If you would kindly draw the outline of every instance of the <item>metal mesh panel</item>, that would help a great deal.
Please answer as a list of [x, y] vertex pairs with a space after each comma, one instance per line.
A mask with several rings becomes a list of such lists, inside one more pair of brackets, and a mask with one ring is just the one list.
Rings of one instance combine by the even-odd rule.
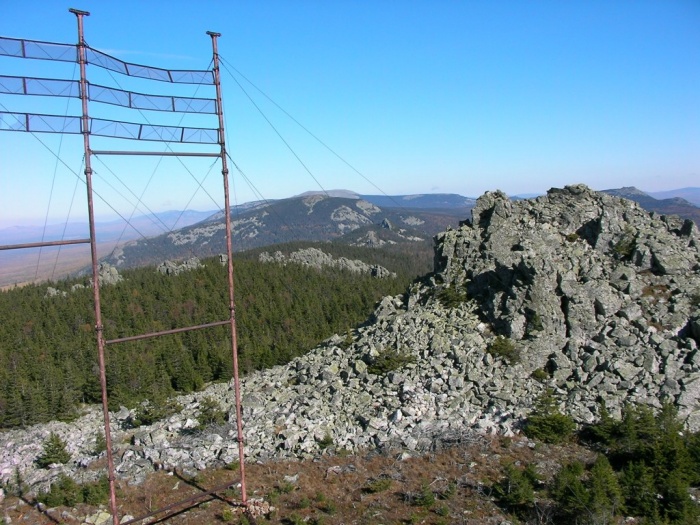
[[126, 64], [122, 61], [101, 52], [88, 48], [86, 50], [86, 55], [88, 63], [107, 69], [118, 72], [123, 74], [127, 74]]
[[0, 75], [0, 93], [49, 96], [72, 97], [79, 98], [80, 93], [79, 82], [62, 80], [38, 78], [24, 77], [4, 76]]
[[90, 133], [94, 135], [128, 139], [154, 141], [191, 143], [214, 144], [218, 143], [218, 129], [192, 128], [176, 126], [158, 126], [92, 118]]
[[[176, 126], [159, 126], [101, 119], [90, 118], [90, 131], [92, 135], [127, 139], [168, 142], [211, 144], [218, 144], [218, 129], [195, 128]], [[23, 113], [0, 112], [0, 131], [11, 131], [76, 134], [81, 133], [81, 118], [74, 116], [64, 116]]]
[[216, 113], [215, 99], [176, 97], [145, 94], [125, 91], [98, 85], [89, 85], [89, 98], [93, 101], [122, 106], [137, 109], [160, 111], [199, 113]]
[[130, 107], [130, 98], [128, 92], [121, 90], [98, 85], [90, 84], [88, 89], [89, 95], [89, 100], [99, 102], [121, 106]]
[[19, 113], [0, 112], [0, 130], [5, 131], [14, 131], [35, 132], [81, 134], [80, 117], [47, 115]]
[[9, 56], [19, 57], [23, 57], [22, 41], [3, 37], [0, 37], [0, 55]]
[[44, 42], [21, 39], [15, 39], [4, 37], [0, 37], [0, 55], [24, 58], [52, 60], [56, 61], [77, 62], [77, 46], [73, 44], [65, 44]]
[[27, 131], [27, 115], [22, 113], [0, 112], [0, 130], [7, 131]]
[[136, 64], [128, 63], [91, 48], [87, 48], [87, 59], [89, 63], [97, 66], [131, 76], [173, 83], [213, 84], [213, 76], [211, 71], [207, 70], [169, 70]]
[[131, 139], [138, 139], [140, 134], [140, 124], [112, 121], [92, 118], [90, 124], [90, 130], [91, 134], [95, 135]]
[[207, 113], [214, 114], [216, 113], [216, 101], [213, 99], [193, 98], [174, 97], [173, 98], [174, 111], [179, 112]]

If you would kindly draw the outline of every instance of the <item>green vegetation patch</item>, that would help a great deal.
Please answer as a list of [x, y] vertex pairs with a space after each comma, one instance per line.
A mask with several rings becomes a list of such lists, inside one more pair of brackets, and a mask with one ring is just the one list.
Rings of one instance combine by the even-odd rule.
[[493, 356], [502, 358], [509, 364], [515, 364], [520, 362], [520, 352], [516, 347], [515, 343], [511, 339], [501, 336], [497, 336], [487, 347], [486, 351]]
[[50, 435], [44, 443], [42, 452], [36, 459], [37, 466], [41, 468], [47, 468], [53, 464], [65, 464], [70, 460], [71, 456], [66, 447], [66, 443], [55, 433], [51, 431]]
[[548, 443], [560, 443], [571, 438], [576, 428], [576, 424], [570, 416], [562, 414], [558, 409], [552, 390], [550, 388], [536, 400], [535, 407], [528, 417], [524, 427], [524, 431], [527, 436]]
[[368, 372], [375, 375], [383, 375], [388, 373], [388, 372], [397, 370], [405, 366], [416, 362], [416, 357], [408, 352], [394, 349], [386, 349], [372, 359], [371, 363], [368, 366]]
[[61, 474], [57, 481], [51, 484], [50, 490], [45, 492], [40, 492], [37, 496], [38, 501], [50, 507], [63, 506], [72, 507], [80, 503], [84, 503], [95, 506], [103, 504], [107, 502], [109, 491], [109, 483], [107, 478], [103, 477], [97, 482], [85, 484], [79, 484], [69, 477], [63, 474]]
[[454, 308], [467, 301], [468, 298], [466, 290], [455, 285], [445, 287], [438, 291], [436, 297], [445, 308]]

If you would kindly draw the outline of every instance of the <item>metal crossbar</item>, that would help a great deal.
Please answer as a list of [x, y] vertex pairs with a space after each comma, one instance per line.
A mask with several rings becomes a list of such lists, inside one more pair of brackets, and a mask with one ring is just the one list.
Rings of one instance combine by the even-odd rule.
[[0, 245], [0, 250], [26, 249], [31, 248], [42, 247], [59, 246], [68, 245], [83, 244], [87, 244], [91, 243], [91, 239], [86, 239], [66, 240], [58, 241], [54, 241], [40, 242], [19, 244], [7, 245]]
[[[146, 514], [121, 523], [121, 525], [130, 525], [144, 520], [183, 505], [189, 504], [229, 488], [238, 482], [238, 480], [234, 480], [234, 481], [218, 486], [193, 496], [170, 504], [159, 509], [157, 509]], [[162, 517], [159, 521], [166, 519], [180, 512], [179, 510], [177, 513], [173, 513]], [[241, 504], [238, 506], [246, 506]]]
[[140, 340], [167, 335], [187, 332], [207, 328], [230, 324], [230, 318], [229, 320], [214, 322], [200, 325], [196, 325], [174, 329], [149, 333], [104, 341], [106, 345]]

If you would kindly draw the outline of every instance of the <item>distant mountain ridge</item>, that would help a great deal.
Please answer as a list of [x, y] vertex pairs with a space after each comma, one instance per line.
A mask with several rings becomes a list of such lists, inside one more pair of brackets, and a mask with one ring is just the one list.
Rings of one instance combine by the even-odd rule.
[[381, 207], [388, 207], [428, 209], [471, 209], [476, 202], [476, 198], [466, 197], [458, 194], [446, 193], [413, 194], [397, 195], [381, 195], [359, 194], [349, 190], [344, 190], [329, 190], [324, 192], [318, 191], [311, 191], [300, 194], [298, 197], [305, 197], [317, 195], [324, 195], [330, 197], [337, 197], [355, 199], [361, 199]]
[[683, 218], [693, 220], [698, 225], [700, 225], [700, 208], [683, 198], [677, 197], [662, 199], [657, 199], [635, 187], [622, 187], [624, 188], [603, 190], [602, 192], [613, 196], [625, 198], [639, 203], [645, 210], [659, 213], [665, 215], [676, 215]]
[[700, 187], [687, 187], [678, 189], [656, 192], [649, 192], [649, 195], [657, 199], [668, 199], [678, 197], [686, 200], [696, 206], [700, 206]]
[[[476, 200], [457, 194], [365, 195], [348, 190], [336, 189], [323, 192], [312, 191], [287, 199], [253, 201], [232, 206], [231, 210], [234, 232], [234, 251], [240, 251], [293, 241], [319, 241], [336, 240], [352, 245], [379, 247], [387, 243], [431, 242], [433, 235], [466, 219]], [[98, 242], [110, 252], [118, 240], [125, 243], [107, 258], [108, 262], [123, 267], [132, 267], [144, 264], [158, 264], [167, 259], [184, 259], [194, 256], [216, 255], [225, 251], [223, 211], [163, 211], [155, 216], [142, 216], [131, 220], [133, 227], [126, 228], [123, 220], [97, 223]], [[658, 199], [634, 187], [604, 190], [608, 194], [638, 202], [644, 209], [666, 215], [677, 215], [700, 224], [700, 208], [679, 197]], [[0, 245], [41, 241], [43, 229], [39, 227], [13, 227], [0, 230]], [[87, 238], [87, 224], [71, 223], [66, 226], [56, 224], [46, 229], [43, 239]], [[21, 254], [6, 252], [2, 261], [16, 270], [3, 284], [20, 282], [20, 269], [26, 265], [16, 258]], [[683, 188], [667, 192], [691, 196], [700, 188]], [[28, 266], [36, 266], [36, 261], [30, 261]]]
[[[380, 206], [351, 192], [341, 193], [348, 197], [328, 196], [339, 193], [337, 191], [322, 193], [312, 192], [288, 199], [260, 202], [246, 209], [240, 206], [232, 210], [233, 242], [235, 252], [292, 241], [322, 241], [337, 240], [353, 245], [378, 247], [388, 243], [429, 242], [434, 235], [448, 227], [458, 225], [459, 221], [465, 218], [472, 201], [464, 197], [451, 195], [399, 197], [393, 197], [393, 206]], [[166, 259], [180, 259], [193, 256], [210, 256], [225, 252], [225, 228], [223, 213], [217, 213], [205, 220], [174, 232], [143, 240], [132, 241], [115, 252], [107, 261], [119, 267], [130, 267], [161, 262]], [[407, 206], [398, 206], [401, 201]]]

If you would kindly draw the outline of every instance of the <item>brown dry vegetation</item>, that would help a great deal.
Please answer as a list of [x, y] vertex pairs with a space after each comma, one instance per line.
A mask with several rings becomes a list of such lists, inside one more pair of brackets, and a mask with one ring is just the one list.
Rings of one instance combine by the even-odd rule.
[[[294, 524], [298, 523], [325, 524], [477, 524], [502, 523], [506, 518], [506, 514], [493, 503], [490, 486], [501, 478], [504, 465], [533, 463], [544, 480], [550, 478], [562, 463], [574, 460], [591, 461], [593, 453], [576, 445], [556, 446], [533, 443], [524, 438], [493, 438], [480, 436], [451, 448], [422, 456], [401, 459], [401, 451], [395, 450], [358, 456], [325, 454], [313, 460], [301, 462], [273, 462], [245, 465], [249, 498], [262, 498], [276, 508], [268, 517], [257, 518], [256, 523]], [[180, 513], [167, 517], [160, 513], [152, 522], [178, 524], [254, 523], [244, 519], [236, 503], [240, 501], [240, 491], [236, 488], [239, 474], [235, 465], [230, 468], [203, 471], [193, 478], [170, 472], [155, 472], [140, 486], [130, 486], [121, 480], [118, 485], [118, 502], [120, 515], [141, 516], [170, 504], [190, 497], [210, 488], [234, 482], [234, 487], [179, 509]], [[84, 505], [73, 508], [37, 509], [30, 493], [22, 503], [15, 497], [8, 497], [4, 503], [4, 516], [14, 523], [48, 524], [53, 523], [78, 524], [98, 509]]]

